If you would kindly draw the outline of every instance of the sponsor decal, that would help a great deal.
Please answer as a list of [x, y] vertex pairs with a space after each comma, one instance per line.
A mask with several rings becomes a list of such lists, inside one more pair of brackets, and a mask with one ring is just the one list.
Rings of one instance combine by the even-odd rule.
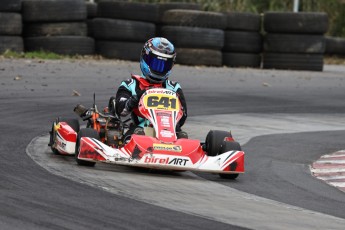
[[58, 139], [57, 138], [56, 142], [58, 146], [64, 150], [66, 149], [66, 143], [63, 142]]
[[163, 164], [172, 165], [185, 166], [189, 160], [190, 159], [176, 158], [164, 157], [160, 158], [162, 157], [149, 156], [145, 156], [144, 161], [144, 163], [153, 164]]
[[160, 133], [161, 136], [164, 137], [170, 138], [174, 136], [174, 135], [175, 134], [170, 131], [165, 130], [161, 130]]
[[166, 117], [171, 117], [171, 113], [158, 112], [157, 115], [157, 116]]
[[146, 93], [147, 94], [161, 94], [172, 95], [176, 95], [176, 93], [170, 90], [162, 89], [149, 89], [151, 90], [147, 90]]
[[153, 144], [153, 149], [159, 151], [164, 151], [181, 152], [182, 150], [182, 146], [178, 145], [174, 145], [162, 144]]
[[171, 118], [167, 117], [163, 116], [165, 117], [161, 117], [161, 123], [163, 127], [170, 127], [170, 119]]

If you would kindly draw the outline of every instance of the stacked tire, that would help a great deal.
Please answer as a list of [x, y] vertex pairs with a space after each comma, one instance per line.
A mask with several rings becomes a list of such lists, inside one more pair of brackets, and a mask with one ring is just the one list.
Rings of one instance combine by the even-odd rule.
[[21, 36], [22, 32], [22, 17], [20, 13], [21, 7], [21, 0], [2, 0], [0, 4], [0, 54], [4, 53], [5, 51], [10, 50], [16, 52], [23, 52], [24, 49], [23, 40]]
[[311, 12], [295, 13], [269, 12], [264, 15], [264, 29], [267, 33], [265, 36], [264, 47], [263, 68], [285, 69], [296, 70], [300, 70], [323, 71], [323, 57], [325, 50], [325, 44], [324, 33], [326, 33], [328, 29], [328, 17], [326, 13]]
[[325, 41], [326, 45], [325, 50], [325, 54], [328, 55], [345, 56], [345, 38], [337, 37], [325, 37]]
[[88, 36], [86, 20], [87, 18], [87, 8], [84, 0], [23, 0], [22, 7], [22, 14], [24, 22], [24, 41], [26, 51], [39, 51], [41, 50], [64, 55], [89, 55], [94, 54], [94, 39]]
[[248, 13], [242, 13], [233, 12], [229, 13], [225, 13], [226, 18], [227, 22], [225, 33], [225, 40], [223, 50], [223, 65], [233, 67], [247, 67], [256, 68], [260, 67], [261, 63], [262, 40], [262, 36], [260, 32], [261, 24], [261, 20], [260, 15], [256, 14]]
[[88, 28], [88, 36], [93, 37], [92, 26], [92, 19], [96, 18], [97, 16], [97, 12], [98, 4], [94, 2], [86, 2], [87, 16], [87, 20], [86, 20]]
[[111, 58], [135, 61], [139, 60], [141, 50], [145, 41], [155, 36], [156, 32], [156, 26], [155, 24], [158, 20], [158, 5], [146, 3], [124, 2], [110, 1], [105, 0], [98, 3], [98, 8], [97, 17], [92, 20], [91, 24], [93, 35], [96, 40], [96, 53], [97, 53], [107, 58]]
[[224, 30], [226, 26], [226, 19], [224, 15], [220, 13], [195, 10], [174, 9], [165, 11], [162, 17], [162, 23], [163, 25], [160, 29], [160, 35], [170, 40], [175, 45], [177, 54], [176, 64], [195, 65], [222, 66], [222, 54], [221, 50], [224, 45]]

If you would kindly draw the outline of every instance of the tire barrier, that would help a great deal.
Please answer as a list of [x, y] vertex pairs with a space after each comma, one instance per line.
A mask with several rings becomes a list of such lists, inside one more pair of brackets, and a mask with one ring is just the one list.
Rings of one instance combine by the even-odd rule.
[[159, 3], [158, 7], [158, 11], [159, 19], [158, 24], [162, 24], [162, 21], [164, 13], [169, 10], [177, 9], [194, 10], [201, 11], [202, 9], [200, 4], [192, 3], [174, 2], [170, 2], [172, 3]]
[[[161, 19], [162, 25], [159, 30], [159, 35], [167, 38], [174, 44], [177, 50], [176, 64], [193, 65], [222, 66], [222, 55], [221, 50], [224, 45], [224, 29], [226, 25], [226, 19], [224, 15], [220, 13], [200, 11], [201, 10], [179, 9], [172, 9], [164, 12]], [[206, 58], [202, 56], [206, 54]]]
[[221, 66], [222, 64], [222, 53], [220, 50], [204, 49], [180, 48], [176, 48], [177, 55], [176, 60], [177, 58], [176, 62], [180, 64], [191, 65], [196, 65], [215, 66]]
[[42, 50], [64, 55], [89, 55], [94, 54], [94, 39], [90, 37], [87, 37], [88, 33], [86, 19], [87, 21], [87, 6], [84, 0], [43, 0], [37, 1], [27, 0], [23, 0], [22, 5], [22, 14], [24, 23], [24, 37], [25, 49], [28, 51], [33, 51]]
[[21, 1], [23, 0], [1, 0], [0, 8], [0, 12], [20, 12], [21, 8]]
[[2, 0], [0, 6], [0, 53], [3, 53], [9, 50], [20, 53], [24, 51], [24, 46], [22, 36], [22, 17], [20, 13], [21, 7], [21, 0]]
[[178, 26], [162, 26], [160, 31], [162, 36], [168, 38], [176, 47], [181, 48], [195, 48], [210, 49], [221, 50], [224, 45], [224, 31], [219, 29], [202, 28], [198, 27]]
[[[17, 52], [45, 50], [60, 54], [73, 55], [78, 54], [87, 55], [96, 53], [108, 58], [138, 61], [143, 44], [148, 39], [157, 36], [165, 37], [172, 41], [178, 52], [176, 60], [177, 64], [239, 67], [288, 69], [321, 71], [323, 67], [323, 54], [329, 54], [344, 55], [345, 39], [339, 38], [324, 37], [324, 33], [328, 31], [328, 17], [326, 13], [314, 12], [289, 13], [277, 12], [269, 12], [264, 14], [262, 24], [260, 15], [251, 13], [244, 13], [234, 12], [222, 13], [202, 11], [201, 5], [194, 3], [144, 3], [128, 1], [103, 0], [96, 3], [81, 0], [2, 0], [0, 6], [0, 54], [10, 49]], [[264, 38], [261, 33], [262, 25], [265, 32]]]
[[260, 67], [261, 63], [262, 40], [262, 36], [259, 31], [261, 22], [260, 15], [256, 14], [246, 13], [236, 13], [233, 12], [229, 13], [225, 13], [226, 21], [225, 36], [225, 40], [223, 50], [223, 65], [233, 67], [247, 67], [256, 68]]
[[97, 17], [106, 18], [119, 19], [123, 19], [146, 22], [157, 23], [159, 18], [159, 9], [157, 4], [144, 3], [132, 2], [123, 2], [117, 1], [105, 0], [98, 3], [98, 12]]
[[326, 45], [325, 50], [325, 54], [330, 55], [334, 55], [345, 56], [345, 38], [333, 37], [325, 37], [325, 41]]
[[143, 42], [133, 42], [111, 41], [96, 41], [96, 52], [101, 55], [108, 58], [113, 58], [117, 59], [135, 61], [139, 61], [140, 57], [140, 54], [143, 47]]
[[175, 9], [169, 10], [164, 12], [162, 19], [162, 23], [166, 25], [178, 26], [199, 27], [206, 28], [221, 29], [225, 29], [226, 25], [226, 19], [223, 14], [215, 12], [208, 12], [196, 10]]
[[247, 67], [256, 68], [260, 67], [261, 63], [261, 58], [260, 54], [262, 49], [262, 37], [259, 31], [261, 22], [260, 15], [248, 13], [236, 13], [232, 12], [230, 13], [225, 13], [226, 23], [226, 27], [224, 32], [225, 38], [224, 36], [223, 59], [223, 65], [233, 67]]
[[112, 58], [135, 61], [139, 61], [140, 53], [145, 41], [156, 36], [156, 26], [153, 22], [158, 22], [158, 4], [127, 2], [117, 2], [106, 0], [98, 3], [98, 8], [97, 17], [91, 21], [91, 29], [96, 41], [96, 53], [108, 58]]
[[328, 29], [328, 18], [326, 13], [311, 12], [295, 13], [269, 12], [264, 15], [264, 29], [267, 33], [265, 36], [264, 43], [263, 68], [285, 69], [298, 70], [302, 70], [323, 71], [323, 55], [325, 52], [325, 43], [324, 34]]

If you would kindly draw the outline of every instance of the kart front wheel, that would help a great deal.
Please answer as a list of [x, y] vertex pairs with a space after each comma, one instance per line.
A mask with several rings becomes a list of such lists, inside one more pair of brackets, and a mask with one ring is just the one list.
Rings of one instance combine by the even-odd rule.
[[98, 133], [96, 130], [89, 128], [84, 128], [86, 129], [81, 129], [78, 134], [77, 139], [75, 153], [75, 158], [78, 165], [92, 167], [97, 163], [95, 162], [87, 161], [79, 159], [78, 158], [79, 151], [80, 147], [80, 141], [82, 137], [87, 137], [94, 138], [98, 140], [100, 140], [100, 138]]
[[[220, 153], [224, 153], [230, 151], [236, 150], [237, 151], [242, 151], [240, 144], [238, 142], [234, 141], [233, 142], [223, 141], [222, 145], [220, 149]], [[233, 174], [219, 174], [220, 177], [226, 179], [235, 179], [240, 175], [237, 173]]]
[[207, 155], [210, 156], [216, 156], [219, 154], [220, 150], [221, 147], [225, 137], [232, 137], [230, 132], [217, 130], [210, 130], [207, 135], [206, 138], [205, 142]]

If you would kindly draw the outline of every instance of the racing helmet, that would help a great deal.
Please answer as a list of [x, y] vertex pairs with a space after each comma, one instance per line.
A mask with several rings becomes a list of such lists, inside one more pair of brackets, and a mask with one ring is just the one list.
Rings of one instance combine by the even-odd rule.
[[140, 60], [140, 67], [144, 78], [145, 78], [152, 83], [160, 83], [166, 80], [171, 73], [171, 70], [173, 66], [175, 61], [176, 55], [175, 49], [172, 43], [165, 38], [161, 37], [156, 37], [148, 40], [145, 44], [142, 50]]

